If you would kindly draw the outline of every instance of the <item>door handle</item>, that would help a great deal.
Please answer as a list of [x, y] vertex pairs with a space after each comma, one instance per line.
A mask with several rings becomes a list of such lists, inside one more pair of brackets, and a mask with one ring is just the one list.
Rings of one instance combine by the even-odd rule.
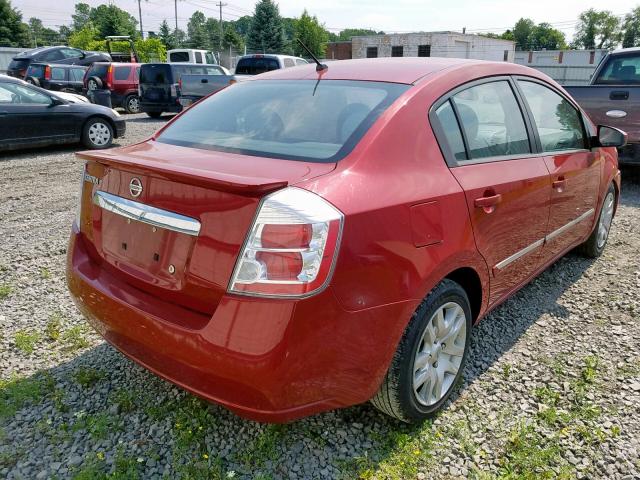
[[480, 208], [484, 208], [487, 213], [491, 213], [496, 205], [502, 201], [502, 194], [496, 194], [489, 196], [481, 197], [474, 200], [475, 207]]
[[628, 100], [629, 96], [629, 91], [611, 91], [610, 95], [610, 99], [613, 100]]
[[560, 178], [552, 183], [552, 187], [560, 192], [562, 192], [564, 188], [565, 188], [567, 183], [565, 178], [564, 177], [560, 177]]

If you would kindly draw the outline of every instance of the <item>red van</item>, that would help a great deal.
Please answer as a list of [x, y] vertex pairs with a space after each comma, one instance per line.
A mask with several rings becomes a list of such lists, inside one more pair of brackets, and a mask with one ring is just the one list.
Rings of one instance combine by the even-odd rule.
[[140, 100], [138, 95], [139, 75], [141, 64], [137, 63], [95, 62], [87, 71], [84, 76], [83, 83], [85, 93], [93, 90], [106, 89], [111, 92], [111, 102], [113, 108], [123, 108], [128, 113], [140, 113]]
[[625, 143], [625, 133], [605, 126], [596, 127], [561, 87], [539, 71], [515, 64], [439, 58], [383, 58], [334, 62], [327, 67], [312, 65], [275, 71], [223, 89], [179, 115], [147, 141], [132, 146], [79, 154], [85, 169], [80, 213], [73, 225], [68, 252], [67, 275], [70, 292], [89, 322], [116, 348], [156, 374], [204, 398], [219, 403], [250, 419], [279, 422], [371, 400], [378, 409], [404, 421], [419, 421], [439, 410], [451, 395], [464, 368], [473, 324], [575, 246], [591, 258], [599, 256], [605, 247], [619, 197], [620, 185], [616, 148]]

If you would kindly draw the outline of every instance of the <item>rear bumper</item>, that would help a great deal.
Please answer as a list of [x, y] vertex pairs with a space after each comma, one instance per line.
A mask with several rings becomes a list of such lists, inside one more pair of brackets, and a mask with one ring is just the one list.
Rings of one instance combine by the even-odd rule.
[[95, 329], [110, 343], [127, 356], [163, 378], [206, 399], [223, 405], [241, 416], [259, 421], [285, 422], [323, 411], [365, 402], [374, 394], [383, 378], [402, 331], [415, 306], [412, 302], [402, 302], [357, 312], [349, 312], [342, 309], [330, 288], [316, 296], [300, 301], [251, 298], [225, 294], [211, 316], [195, 312], [150, 295], [109, 274], [90, 258], [83, 236], [74, 224], [67, 256], [67, 278], [69, 289], [78, 307]]
[[146, 113], [147, 112], [151, 113], [158, 112], [178, 113], [182, 111], [183, 107], [178, 103], [161, 103], [141, 102], [141, 111]]

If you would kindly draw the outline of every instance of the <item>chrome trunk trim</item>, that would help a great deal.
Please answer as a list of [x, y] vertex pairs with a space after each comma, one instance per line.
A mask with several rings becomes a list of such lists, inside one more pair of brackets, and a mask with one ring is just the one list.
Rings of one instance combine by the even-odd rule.
[[103, 209], [129, 219], [148, 224], [152, 226], [190, 235], [194, 236], [198, 236], [201, 226], [198, 220], [169, 211], [150, 206], [145, 204], [127, 199], [102, 191], [98, 191], [94, 194], [93, 203]]

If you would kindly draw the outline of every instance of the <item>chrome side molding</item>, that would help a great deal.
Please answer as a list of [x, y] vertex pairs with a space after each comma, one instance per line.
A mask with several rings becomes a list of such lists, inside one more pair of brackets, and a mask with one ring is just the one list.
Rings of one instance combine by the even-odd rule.
[[573, 220], [550, 233], [543, 238], [536, 241], [522, 249], [495, 265], [494, 269], [502, 270], [515, 261], [537, 249], [581, 222], [594, 215], [596, 211], [592, 208]]
[[93, 198], [93, 203], [103, 209], [129, 219], [148, 224], [152, 226], [169, 230], [194, 236], [198, 236], [201, 226], [198, 220], [169, 211], [161, 209], [114, 195], [103, 191], [96, 191]]

